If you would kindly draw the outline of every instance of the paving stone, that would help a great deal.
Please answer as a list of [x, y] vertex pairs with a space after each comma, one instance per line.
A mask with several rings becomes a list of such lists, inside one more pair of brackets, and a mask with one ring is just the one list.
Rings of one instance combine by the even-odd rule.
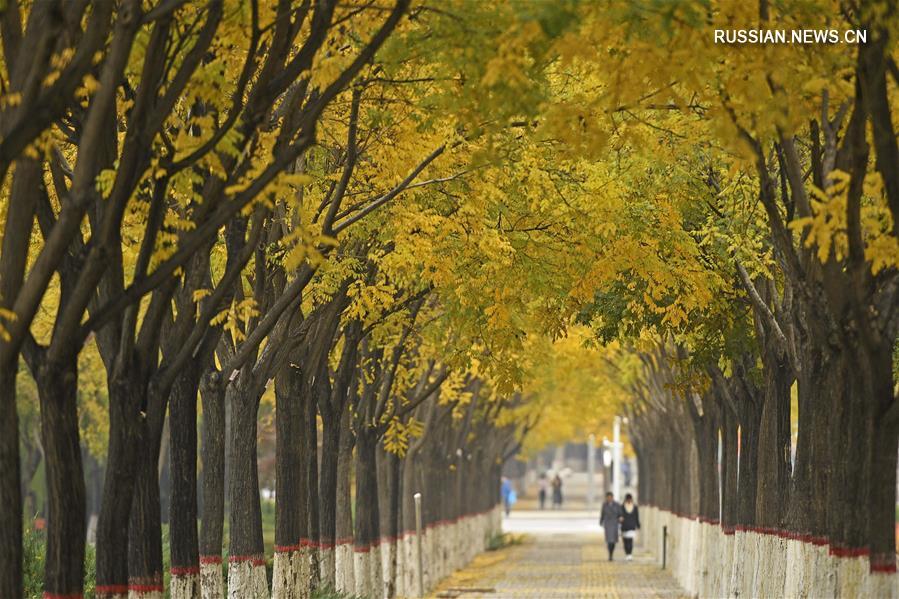
[[[688, 597], [669, 573], [661, 569], [652, 556], [638, 548], [632, 562], [626, 562], [621, 544], [616, 549], [616, 560], [610, 563], [601, 536], [589, 534], [542, 534], [534, 537], [532, 542], [504, 550], [493, 558], [488, 555], [474, 562], [470, 567], [456, 573], [440, 590], [444, 592], [451, 588], [462, 591], [457, 595], [460, 599], [485, 598], [524, 598], [565, 599], [569, 598], [678, 599]], [[465, 592], [466, 588], [494, 589], [494, 592]]]

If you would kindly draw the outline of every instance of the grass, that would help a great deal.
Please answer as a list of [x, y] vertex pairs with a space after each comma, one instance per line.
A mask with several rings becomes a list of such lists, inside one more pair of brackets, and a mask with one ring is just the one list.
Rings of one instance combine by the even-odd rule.
[[526, 535], [518, 535], [511, 533], [501, 533], [495, 535], [488, 540], [486, 547], [486, 551], [495, 551], [509, 547], [520, 545], [526, 542]]
[[320, 588], [313, 592], [310, 599], [362, 599], [360, 596], [345, 593], [329, 588]]
[[[46, 550], [46, 535], [42, 532], [36, 531], [31, 527], [26, 527], [23, 532], [23, 582], [25, 599], [43, 599], [43, 581]], [[93, 546], [87, 545], [85, 554], [84, 597], [94, 597], [96, 568], [95, 561], [95, 551]]]

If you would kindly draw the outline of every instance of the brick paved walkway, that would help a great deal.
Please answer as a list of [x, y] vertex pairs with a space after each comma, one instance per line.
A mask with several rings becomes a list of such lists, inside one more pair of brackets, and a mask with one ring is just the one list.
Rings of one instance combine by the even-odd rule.
[[671, 576], [660, 568], [649, 554], [638, 548], [633, 562], [625, 562], [621, 544], [616, 548], [616, 561], [609, 563], [601, 535], [589, 533], [539, 533], [531, 535], [526, 544], [480, 555], [468, 568], [458, 572], [442, 584], [432, 597], [485, 598], [534, 598], [551, 599], [574, 598], [622, 598], [635, 599], [652, 598], [679, 599], [687, 596]]

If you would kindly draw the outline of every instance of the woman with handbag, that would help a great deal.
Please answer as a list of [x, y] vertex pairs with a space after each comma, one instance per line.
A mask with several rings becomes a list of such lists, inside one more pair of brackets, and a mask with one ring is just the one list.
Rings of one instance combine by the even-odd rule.
[[633, 543], [636, 536], [636, 531], [640, 528], [639, 513], [638, 507], [635, 503], [631, 494], [626, 494], [624, 502], [621, 509], [622, 518], [621, 523], [621, 528], [624, 547], [626, 555], [626, 560], [632, 560]]

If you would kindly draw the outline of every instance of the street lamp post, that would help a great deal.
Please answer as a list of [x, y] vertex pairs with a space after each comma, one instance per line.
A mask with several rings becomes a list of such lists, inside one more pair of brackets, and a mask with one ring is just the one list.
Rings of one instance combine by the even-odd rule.
[[595, 446], [595, 434], [590, 434], [588, 438], [587, 469], [587, 509], [593, 509], [595, 500]]
[[606, 437], [604, 437], [602, 442], [603, 450], [602, 454], [603, 466], [603, 492], [607, 493], [611, 491], [610, 477], [610, 470], [612, 462], [612, 452], [610, 448], [610, 443]]

